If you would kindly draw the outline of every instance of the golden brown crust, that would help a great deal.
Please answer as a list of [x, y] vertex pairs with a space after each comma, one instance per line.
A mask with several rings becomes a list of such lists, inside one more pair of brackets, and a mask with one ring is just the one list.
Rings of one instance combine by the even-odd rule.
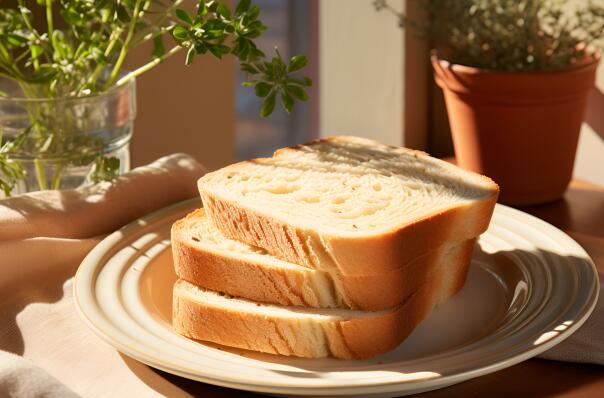
[[337, 320], [322, 318], [295, 319], [267, 314], [249, 312], [231, 307], [218, 306], [199, 300], [193, 300], [179, 292], [178, 286], [179, 282], [175, 285], [173, 304], [173, 327], [176, 332], [193, 339], [212, 342], [233, 347], [281, 355], [315, 358], [330, 356], [346, 359], [364, 359], [387, 352], [397, 347], [433, 309], [460, 290], [468, 268], [467, 263], [461, 271], [452, 275], [448, 272], [439, 273], [424, 284], [402, 305], [390, 311], [375, 313], [375, 316], [353, 317], [349, 319]]
[[465, 281], [467, 270], [471, 260], [476, 238], [452, 245], [445, 244], [410, 262], [405, 266], [389, 273], [377, 276], [343, 277], [343, 285], [347, 295], [357, 305], [351, 308], [375, 311], [394, 307], [402, 302], [437, 273], [447, 273], [447, 277], [454, 278], [461, 281], [462, 286]]
[[331, 237], [326, 239], [327, 250], [335, 260], [334, 261], [344, 274], [357, 275], [367, 273], [367, 264], [374, 264], [371, 273], [386, 273], [401, 264], [405, 264], [414, 258], [452, 240], [465, 240], [474, 238], [485, 232], [488, 227], [495, 204], [497, 196], [495, 195], [478, 202], [456, 207], [420, 220], [394, 231], [364, 239], [362, 243], [347, 237]]
[[202, 190], [201, 195], [207, 213], [223, 233], [230, 238], [263, 248], [277, 257], [292, 263], [329, 271], [336, 270], [344, 276], [357, 276], [380, 275], [392, 272], [413, 259], [450, 241], [461, 241], [474, 238], [486, 231], [497, 199], [497, 194], [471, 204], [456, 207], [417, 221], [390, 232], [363, 238], [351, 236], [319, 236], [315, 231], [296, 228], [271, 217], [252, 211], [241, 205], [211, 195]]
[[[297, 266], [286, 269], [268, 265], [257, 258], [241, 256], [229, 251], [213, 251], [202, 245], [194, 243], [191, 238], [191, 230], [196, 221], [205, 216], [203, 209], [199, 209], [174, 224], [172, 231], [172, 248], [175, 270], [178, 277], [204, 288], [255, 301], [285, 305], [301, 305], [313, 307], [337, 307], [375, 311], [396, 307], [421, 286], [434, 272], [443, 272], [442, 268], [446, 265], [449, 272], [461, 270], [470, 259], [466, 254], [471, 255], [475, 239], [453, 244], [449, 243], [442, 246], [414, 259], [405, 265], [387, 273], [361, 276], [344, 276], [338, 273], [330, 274]], [[323, 294], [329, 294], [329, 299], [322, 298], [322, 294], [318, 290], [317, 283], [326, 283], [330, 285]], [[457, 264], [454, 268], [451, 263]]]
[[[485, 176], [479, 176], [489, 188], [489, 194], [482, 198], [427, 215], [415, 221], [401, 226], [393, 230], [367, 236], [357, 236], [350, 234], [330, 235], [318, 232], [320, 228], [304, 228], [291, 225], [271, 215], [270, 208], [262, 212], [249, 208], [245, 204], [221, 197], [205, 187], [205, 177], [199, 180], [199, 190], [207, 213], [222, 232], [230, 238], [263, 248], [273, 255], [286, 261], [308, 267], [337, 272], [347, 276], [357, 276], [380, 275], [392, 272], [413, 259], [450, 241], [461, 241], [474, 238], [486, 231], [492, 215], [499, 191], [497, 185]], [[304, 146], [324, 141], [353, 140], [366, 141], [352, 137], [326, 137]], [[284, 156], [289, 152], [298, 150], [298, 146], [277, 150], [274, 156]], [[233, 171], [246, 166], [246, 161], [229, 166]], [[401, 151], [414, 153], [418, 156], [428, 156], [421, 152], [400, 148]], [[261, 162], [262, 158], [254, 161]]]

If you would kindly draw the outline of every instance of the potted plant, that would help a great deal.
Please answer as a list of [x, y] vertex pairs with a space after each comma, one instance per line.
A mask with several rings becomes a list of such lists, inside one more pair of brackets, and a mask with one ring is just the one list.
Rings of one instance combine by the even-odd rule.
[[[277, 50], [271, 60], [253, 43], [266, 28], [259, 19], [260, 8], [249, 0], [241, 0], [233, 11], [222, 1], [198, 0], [194, 12], [179, 8], [183, 0], [163, 3], [153, 0], [93, 1], [85, 0], [39, 0], [30, 6], [23, 0], [19, 0], [18, 8], [0, 8], [0, 191], [7, 195], [41, 189], [73, 188], [87, 181], [110, 180], [129, 167], [128, 145], [132, 132], [135, 113], [135, 78], [160, 64], [164, 59], [182, 53], [188, 66], [196, 56], [211, 54], [219, 59], [228, 54], [234, 55], [250, 78], [244, 85], [253, 86], [257, 95], [264, 98], [261, 109], [262, 117], [271, 114], [278, 98], [288, 113], [292, 110], [295, 100], [307, 100], [306, 88], [312, 84], [309, 78], [295, 76], [307, 63], [305, 55], [296, 55], [286, 63]], [[131, 71], [122, 70], [123, 62], [130, 51], [146, 42], [154, 43], [149, 62]], [[37, 29], [43, 19], [45, 29]]]
[[[500, 202], [517, 205], [529, 205], [555, 200], [563, 194], [571, 179], [579, 133], [585, 110], [589, 90], [593, 88], [604, 31], [604, 8], [588, 3], [541, 0], [468, 0], [460, 1], [432, 0], [428, 4], [430, 18], [427, 30], [434, 48], [431, 58], [436, 83], [443, 89], [458, 165], [489, 176], [501, 186]], [[376, 1], [377, 8], [390, 8], [384, 1]], [[398, 13], [402, 25], [406, 25], [405, 15]]]

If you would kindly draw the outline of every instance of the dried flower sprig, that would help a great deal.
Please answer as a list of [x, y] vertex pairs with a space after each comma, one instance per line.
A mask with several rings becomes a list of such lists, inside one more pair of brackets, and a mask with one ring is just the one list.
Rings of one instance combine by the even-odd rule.
[[[559, 70], [570, 66], [588, 55], [600, 52], [604, 47], [604, 7], [591, 1], [581, 2], [573, 2], [558, 0], [426, 0], [425, 4], [429, 14], [429, 25], [419, 28], [420, 32], [427, 35], [440, 56], [454, 63], [495, 70], [514, 71], [547, 70]], [[418, 28], [417, 22], [409, 20], [405, 14], [392, 8], [386, 0], [374, 0], [373, 4], [376, 10], [384, 10], [393, 13], [402, 27]]]

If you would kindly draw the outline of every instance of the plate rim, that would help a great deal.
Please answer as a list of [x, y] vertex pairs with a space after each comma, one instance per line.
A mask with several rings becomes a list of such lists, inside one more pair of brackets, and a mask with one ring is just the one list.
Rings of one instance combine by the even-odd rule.
[[[191, 198], [160, 209], [128, 224], [109, 235], [93, 248], [82, 262], [75, 276], [73, 286], [73, 298], [79, 316], [96, 335], [122, 353], [155, 368], [187, 378], [225, 387], [251, 391], [280, 394], [291, 393], [310, 395], [343, 395], [358, 392], [360, 388], [370, 389], [369, 393], [412, 392], [427, 391], [452, 385], [456, 383], [503, 369], [540, 354], [563, 341], [583, 325], [596, 306], [599, 292], [599, 282], [595, 265], [587, 253], [575, 240], [559, 229], [543, 220], [514, 208], [498, 204], [495, 211], [519, 215], [547, 229], [556, 231], [568, 243], [572, 243], [583, 256], [582, 260], [590, 265], [592, 281], [591, 290], [585, 304], [579, 312], [579, 317], [566, 329], [542, 343], [509, 358], [505, 358], [491, 364], [445, 376], [441, 375], [431, 378], [410, 381], [398, 380], [391, 380], [352, 386], [342, 379], [340, 384], [326, 386], [310, 387], [257, 380], [242, 382], [240, 377], [227, 378], [218, 375], [192, 373], [155, 360], [146, 353], [134, 350], [103, 330], [86, 312], [80, 300], [85, 295], [81, 288], [87, 286], [84, 281], [88, 279], [95, 280], [103, 266], [96, 258], [102, 258], [129, 235], [134, 235], [142, 229], [175, 213], [183, 214], [192, 209], [193, 204], [201, 206], [199, 198]], [[90, 297], [96, 297], [93, 293], [96, 289], [90, 285]]]

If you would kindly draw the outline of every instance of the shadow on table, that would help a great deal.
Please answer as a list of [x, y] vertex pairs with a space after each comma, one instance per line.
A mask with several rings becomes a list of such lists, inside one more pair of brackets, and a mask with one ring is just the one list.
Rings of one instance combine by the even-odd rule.
[[[509, 368], [446, 388], [417, 395], [418, 398], [439, 398], [458, 397], [471, 398], [475, 397], [506, 398], [512, 397], [533, 398], [566, 396], [599, 397], [604, 389], [604, 369], [599, 365], [580, 364], [545, 360], [535, 358]], [[577, 395], [570, 394], [575, 391]], [[542, 383], [536, 383], [537, 379]]]
[[[35, 303], [55, 303], [61, 300], [64, 294], [64, 285], [75, 273], [81, 259], [97, 242], [93, 239], [74, 242], [67, 240], [55, 240], [50, 243], [48, 239], [30, 240], [26, 245], [22, 241], [6, 242], [0, 242], [0, 253], [11, 253], [5, 257], [0, 255], [0, 316], [2, 320], [0, 327], [0, 350], [8, 351], [18, 355], [24, 355], [24, 344], [22, 335], [17, 322], [18, 315], [29, 305]], [[59, 260], [52, 258], [52, 253], [49, 249], [52, 244], [55, 252], [60, 252], [66, 257]], [[41, 259], [38, 253], [49, 253], [49, 258]]]
[[227, 398], [249, 397], [260, 396], [256, 394], [203, 383], [177, 376], [157, 369], [152, 368], [121, 353], [120, 355], [124, 362], [135, 375], [148, 386], [162, 395], [172, 398], [177, 398], [193, 396], [198, 397]]

